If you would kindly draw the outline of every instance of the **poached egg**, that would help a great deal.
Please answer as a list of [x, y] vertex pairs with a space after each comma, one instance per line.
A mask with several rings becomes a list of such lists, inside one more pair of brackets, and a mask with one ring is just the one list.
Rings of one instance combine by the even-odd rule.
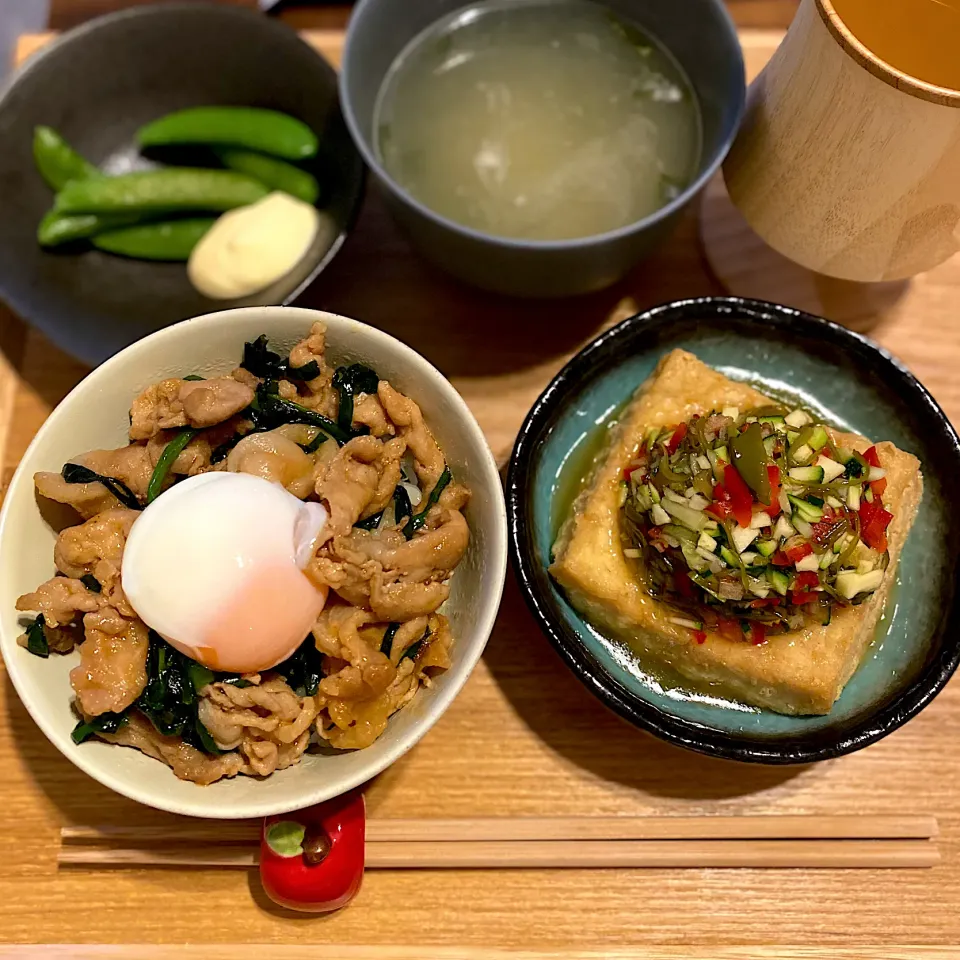
[[123, 589], [131, 606], [145, 623], [178, 650], [212, 670], [245, 673], [264, 671], [286, 659], [301, 645], [326, 603], [327, 589], [318, 589], [303, 572], [329, 516], [323, 504], [301, 501], [275, 482], [243, 473], [213, 472], [183, 479], [148, 506], [133, 525], [124, 550], [121, 573]]

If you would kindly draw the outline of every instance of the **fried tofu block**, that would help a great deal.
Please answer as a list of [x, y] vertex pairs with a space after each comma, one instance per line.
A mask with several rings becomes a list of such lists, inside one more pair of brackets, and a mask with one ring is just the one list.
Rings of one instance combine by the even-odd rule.
[[[670, 668], [700, 686], [709, 685], [714, 693], [789, 715], [828, 714], [870, 644], [894, 579], [899, 554], [916, 514], [923, 490], [919, 460], [885, 441], [876, 445], [888, 482], [883, 502], [895, 516], [888, 530], [890, 563], [881, 588], [859, 606], [836, 609], [831, 623], [771, 637], [766, 644], [755, 646], [709, 633], [704, 644], [693, 642], [690, 630], [667, 621], [676, 611], [650, 596], [644, 587], [642, 567], [624, 557], [620, 542], [621, 475], [650, 427], [672, 425], [712, 410], [736, 405], [742, 411], [772, 402], [747, 384], [732, 381], [681, 349], [664, 356], [651, 378], [641, 386], [614, 431], [594, 475], [576, 501], [558, 536], [550, 571], [576, 609], [602, 632], [631, 646], [643, 658]], [[858, 435], [833, 432], [836, 444], [863, 451], [872, 444]]]

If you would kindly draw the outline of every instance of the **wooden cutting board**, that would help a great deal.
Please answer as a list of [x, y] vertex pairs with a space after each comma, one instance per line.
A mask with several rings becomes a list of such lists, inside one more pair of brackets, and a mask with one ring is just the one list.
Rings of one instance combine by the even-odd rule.
[[[260, 892], [255, 877], [233, 872], [121, 871], [100, 873], [55, 869], [59, 827], [73, 823], [163, 824], [172, 818], [111, 794], [68, 763], [37, 730], [3, 674], [0, 684], [0, 905], [0, 942], [269, 943], [274, 947], [190, 951], [198, 957], [306, 956], [304, 943], [367, 944], [371, 947], [328, 947], [323, 956], [348, 958], [529, 958], [598, 956], [731, 960], [895, 958], [946, 960], [952, 951], [882, 945], [960, 943], [960, 684], [955, 680], [922, 715], [884, 741], [853, 756], [807, 768], [764, 768], [702, 758], [648, 737], [607, 712], [560, 662], [530, 617], [509, 577], [501, 613], [483, 660], [448, 713], [421, 744], [374, 782], [367, 793], [373, 815], [403, 817], [547, 815], [930, 813], [940, 820], [942, 866], [893, 876], [873, 871], [671, 871], [371, 873], [353, 906], [327, 919], [310, 919], [276, 908]], [[613, 290], [588, 298], [549, 304], [515, 302], [471, 291], [416, 260], [372, 189], [353, 236], [302, 302], [371, 322], [415, 346], [451, 378], [473, 409], [502, 463], [528, 407], [567, 357], [606, 326], [645, 307], [671, 298], [724, 293], [700, 255], [696, 211], [690, 213], [667, 246]], [[912, 282], [894, 302], [860, 310], [857, 323], [910, 366], [956, 422], [960, 422], [960, 328], [960, 267], [955, 262]], [[87, 370], [0, 307], [0, 446], [5, 484], [44, 417]], [[775, 49], [781, 33], [751, 30], [741, 34], [751, 76]], [[318, 31], [305, 36], [336, 64], [342, 34]], [[733, 948], [741, 944], [808, 944], [808, 951]], [[48, 38], [25, 38], [19, 49], [24, 57]], [[174, 950], [137, 951], [136, 956], [167, 957]]]

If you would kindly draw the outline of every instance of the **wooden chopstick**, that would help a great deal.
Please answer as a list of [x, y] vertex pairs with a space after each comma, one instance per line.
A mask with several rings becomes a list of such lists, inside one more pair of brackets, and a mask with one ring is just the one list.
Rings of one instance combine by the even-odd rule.
[[[785, 816], [765, 816], [486, 818], [442, 819], [369, 819], [366, 824], [367, 843], [404, 842], [618, 840], [901, 839], [931, 839], [938, 835], [937, 819], [932, 816], [865, 815]], [[147, 845], [185, 842], [206, 844], [259, 842], [260, 821], [194, 821], [157, 827], [75, 825], [61, 828], [62, 843], [119, 843], [128, 841]]]
[[[939, 862], [936, 818], [920, 816], [746, 816], [742, 817], [709, 817], [487, 818], [431, 820], [371, 819], [367, 824], [366, 865], [372, 869], [453, 869], [697, 867], [785, 868], [930, 867]], [[161, 866], [250, 868], [258, 862], [259, 822], [199, 822], [160, 827], [73, 826], [62, 828], [59, 863], [66, 865], [107, 866]]]
[[[367, 869], [475, 869], [670, 868], [927, 868], [939, 863], [939, 848], [928, 840], [686, 840], [582, 841], [452, 841], [439, 843], [386, 841], [366, 845]], [[207, 846], [152, 848], [69, 845], [62, 847], [57, 861], [62, 864], [94, 866], [161, 866], [251, 868], [259, 862], [257, 846], [220, 844]]]

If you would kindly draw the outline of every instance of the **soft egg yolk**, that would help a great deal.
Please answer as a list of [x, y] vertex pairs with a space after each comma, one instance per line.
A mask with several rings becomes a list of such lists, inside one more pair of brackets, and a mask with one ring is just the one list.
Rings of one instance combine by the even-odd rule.
[[243, 673], [264, 671], [286, 659], [303, 643], [326, 603], [327, 590], [315, 587], [302, 571], [327, 520], [326, 509], [319, 503], [304, 503], [276, 484], [247, 474], [209, 473], [182, 480], [152, 503], [134, 523], [124, 551], [121, 580], [128, 601], [143, 621], [181, 652], [213, 670]]

